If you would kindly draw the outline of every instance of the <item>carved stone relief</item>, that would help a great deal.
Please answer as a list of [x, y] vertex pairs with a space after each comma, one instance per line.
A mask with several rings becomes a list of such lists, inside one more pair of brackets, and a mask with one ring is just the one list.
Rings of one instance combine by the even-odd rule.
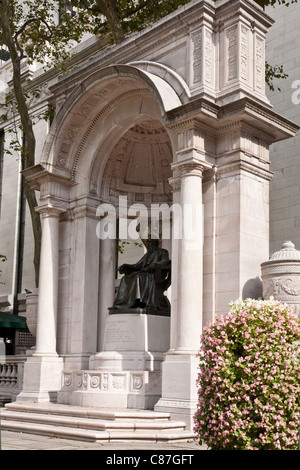
[[300, 252], [297, 250], [292, 242], [288, 241], [283, 244], [282, 249], [272, 255], [269, 261], [261, 264], [262, 271], [263, 293], [264, 300], [273, 297], [277, 300], [284, 302], [292, 306], [293, 310], [300, 316]]
[[242, 80], [247, 83], [249, 82], [249, 46], [250, 42], [249, 39], [249, 35], [250, 29], [243, 25], [242, 24], [241, 31], [241, 80]]
[[214, 78], [215, 68], [214, 43], [214, 34], [208, 27], [204, 26], [192, 32], [190, 37], [191, 39], [191, 87], [197, 87], [201, 85], [205, 85], [214, 88], [215, 82], [215, 76]]
[[70, 391], [83, 390], [97, 392], [106, 392], [119, 391], [128, 393], [129, 392], [143, 392], [143, 388], [145, 380], [143, 373], [139, 373], [126, 371], [122, 372], [108, 371], [107, 372], [95, 370], [87, 371], [82, 370], [75, 373], [63, 372], [62, 385], [64, 391]]
[[256, 90], [262, 93], [264, 92], [265, 88], [265, 40], [259, 36], [257, 35], [256, 34], [255, 47], [255, 62], [256, 60], [255, 69], [255, 86]]
[[238, 78], [238, 56], [237, 52], [238, 42], [238, 25], [234, 25], [226, 29], [226, 47], [227, 53], [226, 76], [227, 82], [231, 82]]
[[199, 85], [203, 82], [202, 73], [202, 56], [203, 58], [202, 49], [202, 28], [199, 29], [191, 34], [192, 54], [191, 53], [193, 66], [192, 69], [192, 86]]

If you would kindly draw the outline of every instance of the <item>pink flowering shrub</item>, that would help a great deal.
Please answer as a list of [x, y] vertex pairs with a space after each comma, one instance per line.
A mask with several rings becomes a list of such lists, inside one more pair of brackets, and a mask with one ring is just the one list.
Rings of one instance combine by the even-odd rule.
[[200, 444], [206, 444], [210, 449], [263, 450], [298, 450], [300, 407], [300, 369], [299, 365], [300, 323], [288, 306], [274, 300], [262, 301], [248, 299], [237, 301], [231, 304], [229, 314], [218, 319], [204, 330], [202, 337], [202, 347], [199, 354], [200, 362], [200, 370], [198, 378], [198, 405], [194, 419], [196, 436]]

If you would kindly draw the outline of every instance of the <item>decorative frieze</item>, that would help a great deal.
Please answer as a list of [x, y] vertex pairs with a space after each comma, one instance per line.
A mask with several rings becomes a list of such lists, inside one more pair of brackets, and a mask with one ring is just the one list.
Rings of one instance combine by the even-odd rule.
[[[103, 393], [119, 392], [124, 393], [145, 393], [145, 387], [148, 382], [147, 378], [149, 373], [148, 371], [120, 371], [116, 372], [115, 370], [104, 371], [96, 370], [79, 370], [81, 371], [63, 372], [62, 381], [62, 391], [67, 392], [84, 391], [88, 392]], [[160, 376], [160, 372], [150, 372], [153, 374]]]

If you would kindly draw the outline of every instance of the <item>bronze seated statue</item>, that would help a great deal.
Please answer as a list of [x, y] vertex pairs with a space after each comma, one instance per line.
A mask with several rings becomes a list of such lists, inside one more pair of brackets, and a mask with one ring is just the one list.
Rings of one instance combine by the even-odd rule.
[[148, 238], [147, 243], [147, 253], [135, 264], [125, 264], [119, 267], [120, 274], [124, 274], [119, 287], [113, 306], [109, 308], [110, 313], [145, 313], [166, 316], [170, 316], [170, 303], [164, 293], [171, 284], [171, 260], [170, 262], [168, 251], [159, 247], [159, 240]]

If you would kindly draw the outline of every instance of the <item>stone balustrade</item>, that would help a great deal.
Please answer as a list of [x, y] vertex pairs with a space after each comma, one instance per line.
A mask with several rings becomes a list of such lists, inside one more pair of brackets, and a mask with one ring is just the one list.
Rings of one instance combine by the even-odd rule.
[[4, 358], [0, 358], [0, 405], [8, 401], [14, 401], [22, 389], [23, 381], [24, 363], [26, 360], [26, 356], [7, 356]]

